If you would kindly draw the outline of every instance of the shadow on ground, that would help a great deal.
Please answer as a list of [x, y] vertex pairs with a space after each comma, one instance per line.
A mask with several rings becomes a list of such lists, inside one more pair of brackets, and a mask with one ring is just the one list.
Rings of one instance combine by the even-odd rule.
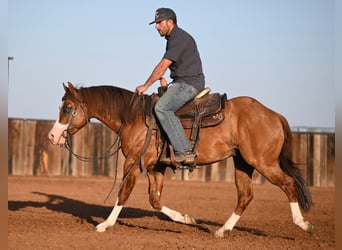
[[[33, 194], [47, 197], [47, 201], [43, 202], [31, 201], [8, 201], [8, 209], [11, 211], [15, 211], [23, 209], [27, 207], [40, 208], [46, 208], [51, 211], [69, 214], [77, 218], [82, 221], [85, 221], [94, 226], [98, 225], [100, 222], [93, 219], [93, 217], [106, 219], [112, 209], [112, 206], [107, 206], [85, 203], [85, 202], [69, 198], [64, 196], [39, 192], [33, 192]], [[171, 221], [167, 216], [157, 211], [152, 211], [136, 208], [124, 207], [120, 213], [119, 218], [128, 218], [135, 219], [133, 218], [156, 217], [163, 221]], [[197, 224], [188, 226], [194, 227], [203, 232], [213, 234], [208, 228], [208, 226], [221, 227], [222, 225], [216, 222], [205, 220], [197, 220]], [[118, 220], [117, 224], [128, 227], [141, 228], [143, 229], [163, 231], [178, 233], [183, 233], [179, 230], [157, 229], [148, 228], [147, 226], [139, 226]], [[235, 227], [234, 230], [245, 232], [258, 236], [266, 236], [268, 235], [260, 230], [243, 227]], [[284, 239], [293, 240], [292, 238], [276, 236]]]

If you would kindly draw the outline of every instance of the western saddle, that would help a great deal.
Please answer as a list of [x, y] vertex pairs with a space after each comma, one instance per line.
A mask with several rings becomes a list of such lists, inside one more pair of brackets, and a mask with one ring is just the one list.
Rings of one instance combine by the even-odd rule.
[[[200, 128], [215, 126], [222, 122], [226, 116], [224, 111], [227, 98], [226, 94], [221, 95], [218, 93], [209, 94], [211, 88], [206, 88], [201, 92], [192, 100], [187, 103], [176, 112], [176, 115], [180, 120], [184, 129], [191, 129], [191, 132], [189, 140], [193, 151], [195, 151], [199, 141]], [[158, 94], [155, 93], [151, 95], [151, 102], [148, 102], [146, 113], [146, 123], [149, 128], [149, 131], [160, 128], [154, 114], [153, 108], [159, 97], [163, 95], [167, 89], [167, 87], [158, 87]], [[174, 151], [171, 144], [169, 143], [161, 129], [158, 130], [161, 131], [163, 141], [162, 152], [159, 158], [169, 155], [172, 160], [174, 156]], [[146, 136], [146, 142], [151, 139]], [[171, 159], [170, 165], [175, 165]], [[190, 166], [191, 172], [195, 166]], [[176, 165], [175, 167], [180, 167]]]

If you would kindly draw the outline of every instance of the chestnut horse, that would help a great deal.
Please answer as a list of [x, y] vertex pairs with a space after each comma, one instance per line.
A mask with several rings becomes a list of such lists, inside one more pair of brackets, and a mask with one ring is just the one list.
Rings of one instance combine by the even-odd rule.
[[[215, 237], [223, 237], [226, 230], [232, 230], [253, 197], [252, 182], [252, 174], [255, 169], [272, 183], [284, 191], [288, 199], [293, 222], [305, 231], [312, 232], [313, 226], [303, 218], [301, 209], [307, 212], [312, 205], [311, 196], [299, 169], [291, 160], [292, 148], [292, 135], [286, 119], [281, 115], [269, 109], [251, 97], [238, 97], [225, 101], [225, 119], [214, 127], [202, 128], [200, 132], [200, 140], [197, 147], [196, 165], [205, 165], [220, 161], [229, 157], [233, 157], [235, 168], [235, 182], [238, 194], [237, 204], [234, 211], [222, 227], [215, 232]], [[49, 140], [54, 144], [62, 145], [66, 143], [66, 134], [74, 134], [88, 123], [91, 118], [95, 118], [103, 123], [120, 136], [121, 142], [121, 150], [125, 157], [123, 169], [125, 178], [119, 191], [113, 210], [105, 221], [96, 226], [97, 232], [103, 232], [109, 227], [114, 225], [137, 180], [142, 171], [142, 164], [146, 170], [149, 182], [149, 200], [153, 208], [168, 216], [171, 220], [182, 223], [191, 224], [196, 223], [193, 218], [171, 209], [161, 203], [161, 196], [166, 166], [158, 162], [161, 151], [160, 142], [157, 131], [153, 129], [150, 143], [143, 150], [148, 127], [145, 121], [145, 110], [147, 95], [138, 95], [128, 90], [112, 86], [98, 86], [75, 88], [69, 81], [68, 86], [63, 85], [65, 91], [58, 119], [48, 135]], [[185, 133], [190, 134], [189, 128]]]

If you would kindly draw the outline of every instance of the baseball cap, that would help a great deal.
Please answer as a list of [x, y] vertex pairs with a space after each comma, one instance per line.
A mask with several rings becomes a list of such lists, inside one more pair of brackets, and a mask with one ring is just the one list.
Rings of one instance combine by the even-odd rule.
[[156, 10], [155, 15], [155, 20], [149, 23], [149, 25], [168, 19], [176, 19], [176, 15], [174, 11], [172, 9], [168, 8], [160, 8]]

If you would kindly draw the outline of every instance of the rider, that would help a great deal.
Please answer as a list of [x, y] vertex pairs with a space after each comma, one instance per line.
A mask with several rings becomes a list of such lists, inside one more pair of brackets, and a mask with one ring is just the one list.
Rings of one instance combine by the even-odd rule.
[[204, 89], [205, 85], [205, 78], [202, 69], [202, 64], [195, 40], [191, 35], [177, 26], [177, 20], [175, 12], [171, 9], [167, 8], [158, 8], [155, 13], [155, 20], [148, 24], [155, 23], [155, 27], [159, 33], [161, 37], [165, 37], [167, 41], [166, 50], [160, 62], [155, 67], [151, 74], [144, 84], [137, 87], [136, 91], [139, 95], [143, 93], [157, 80], [162, 80], [167, 69], [169, 68], [172, 81], [169, 85], [167, 90], [158, 101], [155, 107], [155, 113], [162, 127], [166, 133], [175, 151], [175, 158], [177, 162], [190, 165], [194, 163], [196, 155], [192, 150], [179, 119], [176, 117], [175, 112], [186, 103], [194, 98], [198, 93]]

